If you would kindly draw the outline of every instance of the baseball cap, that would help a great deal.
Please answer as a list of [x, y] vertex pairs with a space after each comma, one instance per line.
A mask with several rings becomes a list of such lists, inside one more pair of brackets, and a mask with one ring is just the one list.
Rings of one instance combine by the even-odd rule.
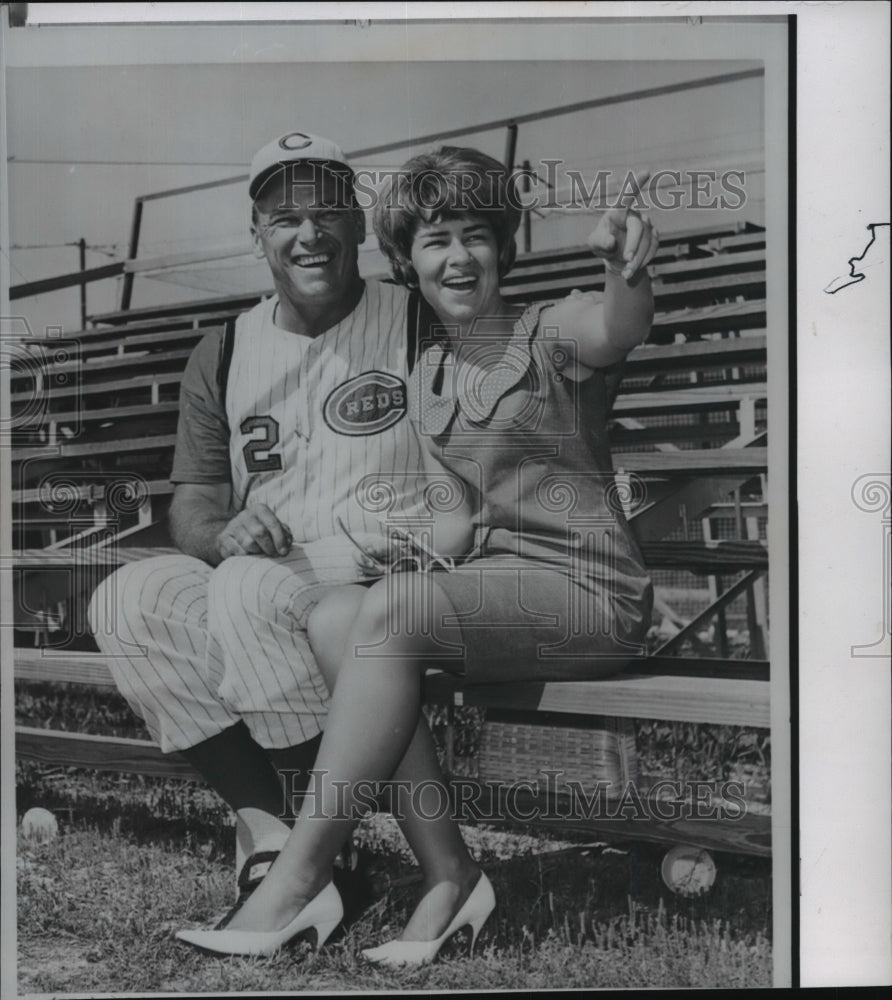
[[345, 173], [352, 179], [352, 170], [339, 146], [329, 139], [307, 133], [293, 131], [276, 138], [262, 147], [252, 159], [249, 177], [249, 195], [253, 201], [264, 183], [275, 172], [290, 163], [307, 162], [323, 164], [335, 168], [336, 172]]

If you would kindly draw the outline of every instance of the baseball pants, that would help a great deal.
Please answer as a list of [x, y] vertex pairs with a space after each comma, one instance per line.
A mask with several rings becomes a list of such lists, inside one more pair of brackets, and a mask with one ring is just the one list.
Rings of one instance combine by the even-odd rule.
[[336, 552], [329, 546], [322, 559], [297, 546], [281, 560], [257, 556], [229, 557], [215, 568], [198, 559], [180, 554], [159, 556], [122, 566], [98, 587], [90, 603], [89, 622], [100, 651], [110, 657], [109, 665], [117, 686], [164, 752], [186, 749], [216, 735], [242, 719], [259, 745], [270, 749], [296, 745], [314, 737], [323, 729], [329, 696], [307, 640], [306, 625], [311, 609], [331, 587], [358, 580], [352, 549]]

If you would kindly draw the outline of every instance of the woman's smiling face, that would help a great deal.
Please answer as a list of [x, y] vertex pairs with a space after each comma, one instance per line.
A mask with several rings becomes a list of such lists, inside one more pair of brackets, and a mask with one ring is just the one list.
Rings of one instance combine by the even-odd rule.
[[444, 323], [452, 322], [466, 328], [478, 316], [498, 315], [503, 308], [499, 287], [499, 252], [494, 232], [488, 223], [475, 215], [464, 215], [426, 223], [420, 221], [415, 231], [411, 248], [411, 262], [417, 274], [420, 292]]

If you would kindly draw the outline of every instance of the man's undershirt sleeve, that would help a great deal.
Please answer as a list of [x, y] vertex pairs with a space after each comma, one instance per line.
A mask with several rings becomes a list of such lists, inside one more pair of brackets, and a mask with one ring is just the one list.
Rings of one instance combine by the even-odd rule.
[[229, 447], [230, 434], [217, 375], [221, 345], [221, 333], [216, 332], [207, 335], [199, 342], [189, 359], [180, 388], [178, 428], [171, 478], [171, 483], [213, 484], [231, 482]]

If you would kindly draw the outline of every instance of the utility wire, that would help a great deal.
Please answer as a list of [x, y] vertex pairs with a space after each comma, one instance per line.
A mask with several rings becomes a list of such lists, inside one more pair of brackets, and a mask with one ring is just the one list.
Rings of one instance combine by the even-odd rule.
[[247, 164], [243, 162], [191, 161], [153, 161], [149, 160], [131, 161], [106, 160], [64, 159], [18, 157], [13, 155], [6, 158], [9, 164], [26, 164], [79, 166], [80, 165], [119, 166], [204, 167], [245, 168]]
[[72, 241], [74, 242], [34, 244], [11, 244], [9, 249], [16, 250], [26, 250], [69, 247], [79, 247], [79, 241]]

